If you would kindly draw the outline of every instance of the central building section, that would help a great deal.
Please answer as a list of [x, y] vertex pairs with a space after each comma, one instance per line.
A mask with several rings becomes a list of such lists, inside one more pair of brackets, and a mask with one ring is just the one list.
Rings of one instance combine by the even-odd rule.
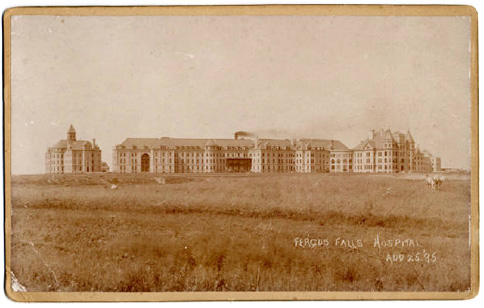
[[341, 143], [330, 140], [310, 139], [293, 140], [285, 139], [261, 139], [252, 133], [242, 132], [236, 132], [233, 139], [199, 139], [171, 138], [165, 137], [159, 138], [129, 138], [113, 148], [113, 171], [124, 173], [138, 173], [142, 172], [163, 173], [244, 173], [248, 172], [263, 173], [279, 173], [298, 172], [302, 173], [325, 172], [330, 172], [330, 152], [336, 145], [344, 150], [349, 150]]
[[248, 158], [231, 158], [227, 159], [226, 169], [228, 173], [235, 172], [250, 172], [251, 170], [252, 163], [252, 159]]
[[383, 130], [379, 132], [371, 131], [370, 138], [363, 141], [354, 149], [349, 148], [339, 140], [317, 139], [304, 138], [298, 139], [264, 139], [247, 132], [236, 132], [233, 139], [219, 139], [161, 138], [129, 138], [113, 148], [113, 172], [130, 173], [150, 172], [155, 173], [238, 173], [252, 172], [257, 173], [354, 173], [361, 173], [365, 172], [376, 173], [423, 172], [440, 171], [439, 159], [417, 149], [410, 133], [393, 133], [389, 130]]

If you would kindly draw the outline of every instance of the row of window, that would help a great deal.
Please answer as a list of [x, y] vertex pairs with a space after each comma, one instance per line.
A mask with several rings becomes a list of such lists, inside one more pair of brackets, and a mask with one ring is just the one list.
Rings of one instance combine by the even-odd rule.
[[256, 171], [265, 172], [286, 172], [295, 171], [295, 168], [292, 166], [284, 166], [271, 165], [267, 166], [252, 166], [252, 170]]
[[331, 168], [331, 172], [348, 172], [352, 170], [352, 165], [332, 165]]
[[353, 153], [331, 153], [331, 157], [353, 157]]
[[[64, 171], [66, 171], [64, 166], [52, 167], [51, 165], [49, 169], [48, 167], [48, 171], [51, 173], [64, 173]], [[77, 172], [82, 172], [83, 170], [83, 166], [72, 166], [72, 168], [67, 168], [68, 171]], [[87, 166], [85, 169], [85, 171], [89, 172], [94, 171], [99, 171], [99, 168], [91, 167]]]
[[[47, 162], [48, 164], [59, 165], [81, 165], [83, 164], [83, 160], [81, 159], [75, 159], [73, 160], [66, 158], [66, 160], [61, 159], [57, 159], [51, 160]], [[95, 161], [93, 160], [91, 160], [91, 165], [95, 165]], [[97, 161], [98, 164], [100, 164], [100, 161]]]
[[[302, 157], [303, 155], [301, 152], [296, 154], [292, 153], [264, 152], [249, 153], [239, 152], [214, 153], [200, 152], [178, 152], [178, 157], [262, 157], [276, 157], [283, 158]], [[120, 152], [119, 155], [120, 159], [124, 159], [126, 156], [126, 154], [130, 154], [131, 157], [136, 157], [142, 153], [136, 152], [127, 153], [125, 152]], [[161, 157], [165, 156], [167, 157], [171, 156], [171, 152], [155, 152], [154, 157]], [[316, 157], [328, 157], [328, 155], [323, 153], [317, 153]], [[315, 153], [307, 152], [306, 155], [311, 155], [311, 157], [315, 157]]]
[[[251, 169], [254, 172], [290, 172], [294, 171], [299, 172], [349, 172], [353, 171], [352, 165], [332, 165], [330, 170], [321, 167], [309, 166], [305, 168], [298, 166], [283, 166], [271, 165], [267, 166], [253, 165]], [[154, 172], [159, 173], [171, 173], [176, 172], [180, 173], [201, 172], [223, 172], [227, 171], [227, 168], [218, 166], [180, 166], [176, 168], [172, 166], [161, 166], [163, 167], [156, 166]], [[399, 171], [395, 164], [392, 169], [391, 166], [379, 166], [365, 165], [363, 166], [355, 166], [354, 171], [357, 172], [390, 172]], [[140, 170], [136, 165], [131, 168], [126, 168], [126, 166], [120, 166], [119, 172], [127, 172], [136, 173], [140, 171]], [[433, 170], [430, 166], [427, 165], [417, 169], [419, 171]], [[53, 173], [61, 173], [64, 171], [63, 167], [53, 168]], [[244, 171], [245, 169], [243, 166], [239, 167], [232, 168], [232, 170]], [[82, 171], [82, 168], [78, 168], [77, 171]], [[89, 172], [89, 167], [87, 171]]]

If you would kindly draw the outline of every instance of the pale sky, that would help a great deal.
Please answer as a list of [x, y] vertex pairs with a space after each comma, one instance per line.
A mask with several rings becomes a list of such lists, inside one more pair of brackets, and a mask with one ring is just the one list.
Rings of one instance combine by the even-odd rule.
[[470, 168], [470, 17], [372, 17], [326, 16], [130, 16], [119, 17], [14, 16], [12, 20], [12, 174], [44, 173], [44, 155], [47, 148], [64, 138], [71, 123], [76, 128], [78, 139], [91, 140], [95, 138], [102, 150], [102, 159], [112, 166], [112, 148], [128, 137], [153, 137], [232, 138], [234, 132], [239, 130], [259, 132], [261, 137], [304, 137], [338, 139], [351, 148], [366, 138], [370, 129], [410, 130], [419, 146], [442, 158], [442, 167]]

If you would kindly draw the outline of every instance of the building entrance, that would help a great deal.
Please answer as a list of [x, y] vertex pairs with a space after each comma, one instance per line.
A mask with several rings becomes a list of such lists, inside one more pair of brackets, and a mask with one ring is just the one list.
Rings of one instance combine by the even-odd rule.
[[143, 154], [141, 157], [141, 172], [149, 172], [150, 170], [150, 158], [148, 154]]
[[251, 168], [252, 159], [250, 158], [228, 158], [227, 161], [227, 172], [250, 172]]

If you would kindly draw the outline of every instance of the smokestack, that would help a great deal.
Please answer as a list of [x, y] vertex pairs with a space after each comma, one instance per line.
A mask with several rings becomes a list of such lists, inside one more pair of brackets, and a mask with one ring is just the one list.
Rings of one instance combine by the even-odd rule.
[[238, 131], [234, 133], [234, 139], [248, 139], [246, 138], [253, 139], [254, 139], [258, 136], [254, 133], [242, 131]]

